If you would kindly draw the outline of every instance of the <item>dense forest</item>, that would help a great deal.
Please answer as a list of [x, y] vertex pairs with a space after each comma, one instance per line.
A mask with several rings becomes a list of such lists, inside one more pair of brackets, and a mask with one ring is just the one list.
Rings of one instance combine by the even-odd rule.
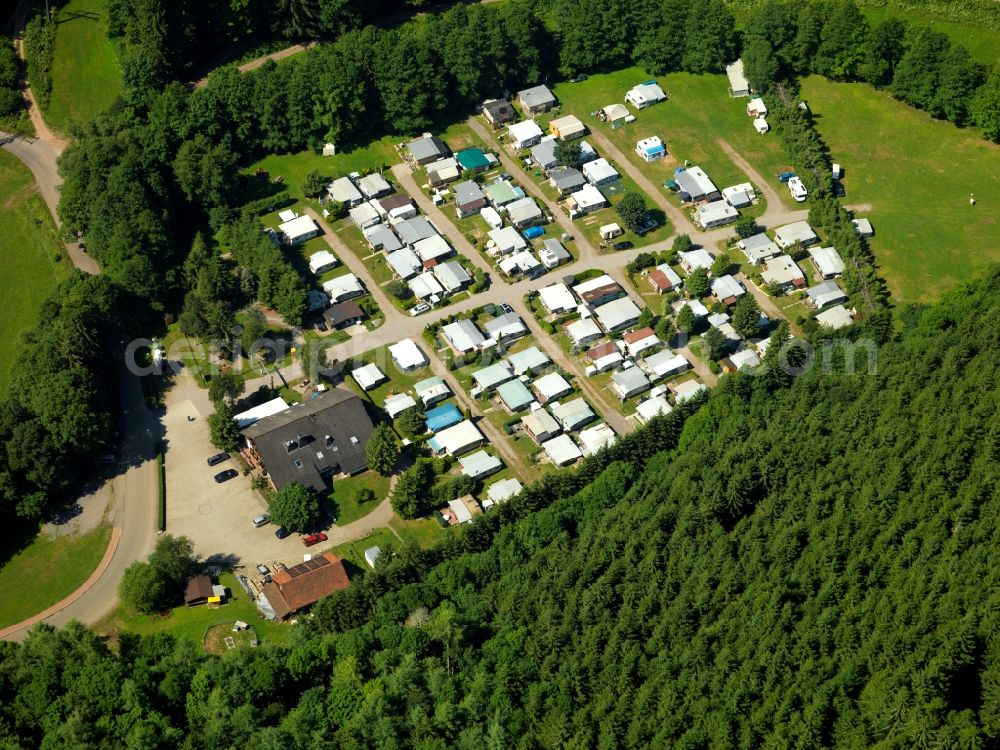
[[708, 747], [980, 748], [994, 746], [1000, 733], [1000, 640], [997, 636], [1000, 487], [1000, 267], [984, 278], [951, 291], [939, 305], [907, 309], [901, 335], [878, 350], [876, 368], [813, 369], [786, 387], [779, 377], [726, 376], [704, 406], [685, 421], [671, 414], [574, 473], [529, 490], [450, 541], [448, 552], [405, 551], [351, 588], [321, 602], [288, 648], [268, 647], [205, 658], [185, 639], [126, 635], [113, 651], [85, 628], [36, 629], [23, 645], [0, 643], [0, 732], [6, 747], [270, 748], [531, 748]]

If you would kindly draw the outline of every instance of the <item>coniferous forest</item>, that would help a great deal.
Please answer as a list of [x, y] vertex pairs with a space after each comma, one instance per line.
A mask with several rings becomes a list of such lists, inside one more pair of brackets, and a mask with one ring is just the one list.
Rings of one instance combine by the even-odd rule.
[[[21, 645], [0, 642], [0, 746], [8, 748], [579, 748], [848, 748], [995, 748], [1000, 731], [999, 528], [1000, 502], [1000, 268], [951, 292], [936, 306], [906, 310], [897, 336], [878, 350], [876, 368], [817, 367], [789, 383], [777, 376], [726, 376], [704, 406], [682, 421], [678, 411], [636, 435], [592, 482], [549, 482], [550, 489], [578, 488], [547, 504], [532, 489], [464, 532], [436, 565], [406, 552], [347, 591], [321, 602], [290, 648], [264, 647], [219, 658], [202, 656], [184, 639], [125, 635], [114, 651], [84, 628], [38, 629]], [[644, 458], [642, 435], [656, 435], [664, 450]]]

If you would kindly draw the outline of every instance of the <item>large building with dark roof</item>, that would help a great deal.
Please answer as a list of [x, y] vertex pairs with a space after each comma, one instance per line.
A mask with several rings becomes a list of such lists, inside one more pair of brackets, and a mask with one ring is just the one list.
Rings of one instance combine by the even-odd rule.
[[332, 388], [304, 402], [259, 420], [242, 431], [250, 461], [264, 470], [276, 491], [289, 482], [298, 482], [319, 492], [325, 491], [330, 478], [337, 474], [353, 475], [367, 468], [365, 447], [373, 431], [373, 425], [359, 396], [341, 388]]

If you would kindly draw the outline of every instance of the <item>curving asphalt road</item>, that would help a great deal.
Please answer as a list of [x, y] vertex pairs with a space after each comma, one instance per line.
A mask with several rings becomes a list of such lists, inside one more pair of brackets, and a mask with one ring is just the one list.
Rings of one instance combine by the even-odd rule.
[[122, 447], [123, 471], [110, 481], [101, 491], [110, 491], [112, 502], [107, 516], [114, 528], [111, 545], [114, 549], [101, 574], [92, 577], [74, 593], [42, 614], [47, 616], [35, 616], [0, 632], [0, 638], [19, 641], [27, 635], [32, 625], [41, 619], [54, 626], [64, 625], [72, 619], [92, 624], [105, 616], [117, 605], [117, 586], [126, 567], [136, 560], [144, 558], [152, 549], [156, 541], [157, 485], [155, 456], [161, 433], [158, 413], [146, 408], [139, 380], [123, 369], [120, 396], [126, 435]]

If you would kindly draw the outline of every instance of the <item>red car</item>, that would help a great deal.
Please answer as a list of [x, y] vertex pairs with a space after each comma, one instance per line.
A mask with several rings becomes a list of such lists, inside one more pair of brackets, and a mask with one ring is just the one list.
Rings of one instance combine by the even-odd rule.
[[309, 547], [321, 542], [327, 541], [327, 535], [322, 532], [312, 534], [302, 537], [302, 541], [305, 546]]

